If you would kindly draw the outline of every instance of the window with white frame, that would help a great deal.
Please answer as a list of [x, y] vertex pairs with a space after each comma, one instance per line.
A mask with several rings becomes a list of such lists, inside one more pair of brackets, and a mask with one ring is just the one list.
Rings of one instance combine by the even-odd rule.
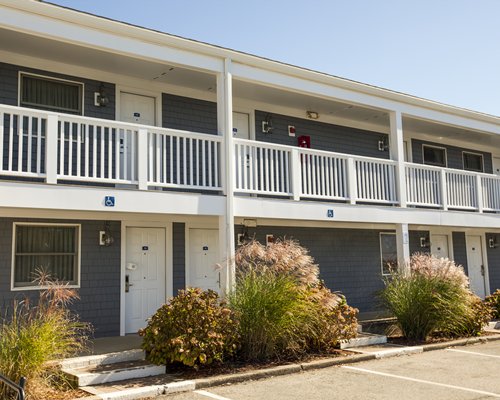
[[481, 154], [468, 152], [464, 152], [462, 153], [463, 157], [463, 166], [464, 170], [474, 171], [479, 172], [483, 172], [484, 169], [483, 164], [483, 155]]
[[80, 240], [80, 226], [68, 224], [34, 224], [14, 223], [14, 240], [12, 286], [18, 288], [37, 287], [36, 279], [38, 271], [45, 271], [51, 279], [66, 283], [72, 286], [79, 286]]
[[83, 84], [76, 82], [57, 79], [36, 75], [20, 73], [20, 106], [40, 109], [82, 115], [83, 106]]
[[437, 166], [442, 167], [447, 167], [446, 154], [446, 149], [441, 147], [431, 146], [427, 145], [423, 145], [422, 151], [423, 153], [423, 163], [429, 165]]
[[396, 234], [391, 232], [381, 232], [380, 235], [380, 243], [381, 265], [382, 275], [389, 275], [397, 270], [397, 251]]

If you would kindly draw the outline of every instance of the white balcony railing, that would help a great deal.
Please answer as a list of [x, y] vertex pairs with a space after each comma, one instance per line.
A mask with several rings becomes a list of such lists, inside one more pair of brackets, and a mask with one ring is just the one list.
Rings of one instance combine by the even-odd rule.
[[394, 204], [398, 202], [395, 187], [395, 179], [396, 163], [392, 161], [373, 158], [353, 156], [323, 151], [272, 144], [239, 139], [234, 139], [235, 157], [235, 168], [234, 173], [235, 191], [241, 193], [265, 194], [283, 196], [293, 196], [294, 199], [307, 198], [344, 201]]
[[[55, 184], [59, 182], [83, 182], [113, 185], [133, 185], [142, 190], [159, 187], [204, 191], [222, 191], [225, 179], [221, 172], [223, 157], [223, 137], [219, 136], [34, 110], [0, 104], [0, 175], [29, 179]], [[397, 181], [398, 165], [394, 161], [238, 139], [234, 139], [234, 192], [241, 193], [307, 199], [328, 200], [355, 203], [399, 204]], [[403, 170], [407, 205], [411, 206], [484, 212], [500, 212], [500, 176], [410, 163], [405, 163]]]
[[40, 111], [10, 106], [0, 105], [0, 175], [40, 179], [53, 184], [59, 181], [78, 181], [96, 183], [137, 185], [141, 189], [146, 189], [150, 186], [202, 190], [222, 191], [222, 180], [220, 174], [221, 150], [222, 137], [113, 121]]

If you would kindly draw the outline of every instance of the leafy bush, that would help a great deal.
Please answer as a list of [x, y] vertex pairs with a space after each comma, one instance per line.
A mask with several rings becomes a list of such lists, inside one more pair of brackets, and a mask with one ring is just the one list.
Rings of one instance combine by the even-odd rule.
[[[71, 302], [78, 298], [76, 291], [68, 288], [66, 285], [51, 281], [48, 275], [40, 273], [38, 280], [39, 284], [47, 288], [40, 291], [38, 302], [33, 305], [28, 299], [14, 304], [9, 317], [5, 317], [0, 324], [0, 371], [12, 381], [17, 382], [24, 376], [28, 378], [28, 384], [34, 379], [40, 379], [45, 369], [46, 362], [72, 355], [83, 349], [90, 328], [88, 324], [79, 322], [76, 315], [71, 312], [68, 307]], [[0, 388], [0, 398], [6, 398], [6, 389], [2, 384]]]
[[204, 291], [198, 288], [190, 288], [185, 290], [180, 290], [177, 296], [172, 298], [151, 317], [146, 328], [138, 332], [143, 338], [142, 348], [146, 351], [148, 361], [159, 365], [179, 362], [185, 365], [197, 368], [201, 365], [221, 362], [226, 358], [232, 356], [237, 349], [238, 336], [233, 312], [218, 298], [218, 294], [212, 290]]
[[385, 288], [381, 294], [382, 301], [389, 310], [393, 313], [404, 336], [410, 340], [423, 341], [431, 334], [439, 332], [448, 336], [475, 335], [480, 333], [484, 324], [489, 318], [488, 310], [480, 305], [480, 299], [471, 292], [468, 286], [468, 279], [463, 270], [452, 261], [425, 254], [417, 254], [411, 257], [409, 268], [409, 273], [396, 273], [391, 277], [385, 280]]
[[492, 308], [492, 312], [493, 310], [492, 318], [499, 319], [500, 319], [500, 289], [497, 289], [494, 293], [490, 295], [485, 298], [485, 304]]
[[340, 340], [354, 337], [357, 332], [356, 310], [348, 306], [343, 297], [328, 290], [319, 279], [319, 270], [312, 257], [297, 242], [287, 240], [276, 242], [266, 246], [254, 241], [238, 249], [235, 258], [237, 276], [236, 285], [229, 297], [230, 306], [238, 315], [242, 347], [241, 354], [244, 359], [258, 360], [282, 357], [295, 357], [306, 352], [315, 351], [328, 351], [337, 346]]

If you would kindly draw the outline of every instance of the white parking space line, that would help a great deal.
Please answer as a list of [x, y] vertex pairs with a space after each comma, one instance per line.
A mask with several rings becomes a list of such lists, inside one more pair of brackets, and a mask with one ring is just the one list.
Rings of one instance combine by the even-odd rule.
[[221, 396], [208, 392], [204, 390], [195, 390], [194, 393], [200, 394], [200, 395], [208, 397], [213, 399], [220, 400], [231, 400], [231, 399]]
[[348, 366], [342, 366], [342, 368], [348, 369], [361, 372], [382, 376], [394, 378], [409, 381], [442, 387], [458, 390], [464, 391], [472, 393], [484, 395], [496, 398], [500, 398], [500, 394], [473, 389], [459, 386], [451, 385], [430, 381], [424, 380], [403, 376], [397, 375], [381, 372], [360, 368]]
[[476, 355], [480, 356], [496, 358], [500, 358], [500, 355], [493, 355], [476, 352], [462, 350], [456, 349], [447, 349], [445, 350], [450, 351], [462, 353]]

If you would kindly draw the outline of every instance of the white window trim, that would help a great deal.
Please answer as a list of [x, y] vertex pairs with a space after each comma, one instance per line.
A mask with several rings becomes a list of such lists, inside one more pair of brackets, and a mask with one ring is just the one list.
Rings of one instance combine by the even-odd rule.
[[379, 241], [380, 255], [380, 259], [381, 275], [384, 276], [392, 276], [392, 274], [390, 273], [384, 273], [383, 255], [382, 242], [382, 235], [391, 235], [396, 236], [396, 232], [379, 232]]
[[[17, 103], [19, 107], [24, 107], [21, 104], [21, 92], [22, 76], [29, 76], [47, 80], [58, 81], [63, 83], [67, 83], [80, 86], [81, 88], [80, 98], [81, 104], [81, 109], [79, 114], [73, 114], [76, 115], [84, 116], [85, 96], [85, 84], [80, 81], [76, 81], [54, 77], [47, 75], [38, 74], [19, 70], [18, 73], [18, 99]], [[61, 110], [50, 110], [50, 112], [68, 114], [68, 113]], [[37, 109], [33, 107], [27, 107], [35, 109]], [[68, 115], [73, 115], [72, 113]]]
[[[424, 165], [437, 166], [435, 167], [447, 168], [448, 164], [447, 163], [447, 149], [444, 147], [432, 145], [424, 144], [422, 144], [422, 162]], [[431, 164], [425, 162], [424, 149], [425, 147], [437, 149], [444, 150], [444, 160], [445, 164], [444, 166]]]
[[[474, 152], [470, 151], [462, 151], [462, 166], [465, 171], [469, 171], [483, 173], [484, 171], [484, 155], [481, 153]], [[464, 156], [465, 154], [469, 154], [473, 155], [480, 156], [481, 160], [481, 169], [480, 171], [471, 169], [466, 169], [465, 167]]]
[[80, 288], [81, 284], [81, 224], [55, 223], [22, 222], [13, 222], [12, 239], [12, 248], [11, 271], [11, 291], [27, 291], [48, 289], [48, 286], [39, 285], [31, 286], [15, 287], [15, 256], [16, 234], [17, 226], [46, 226], [73, 227], [77, 228], [78, 239], [77, 248], [77, 262], [76, 271], [77, 283], [73, 285], [67, 285], [68, 288]]

